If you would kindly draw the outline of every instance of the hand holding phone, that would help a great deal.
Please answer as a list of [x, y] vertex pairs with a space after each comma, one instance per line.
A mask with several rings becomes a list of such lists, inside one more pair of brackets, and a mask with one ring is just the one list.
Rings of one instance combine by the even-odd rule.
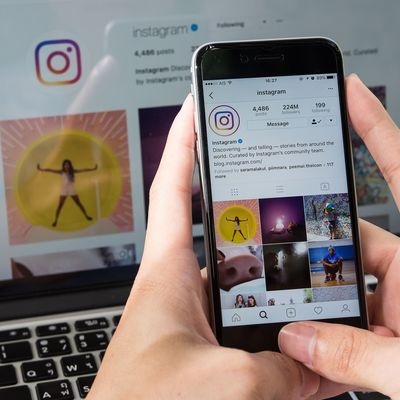
[[[355, 387], [378, 391], [394, 399], [399, 398], [400, 386], [397, 378], [400, 358], [399, 348], [400, 342], [400, 296], [398, 288], [400, 283], [400, 274], [398, 268], [398, 257], [400, 245], [400, 238], [365, 221], [360, 220], [365, 271], [378, 278], [378, 287], [374, 294], [369, 294], [368, 309], [370, 317], [370, 332], [349, 327], [307, 321], [294, 323], [284, 327], [279, 336], [279, 344], [282, 352], [301, 362], [305, 363], [312, 369], [332, 381], [340, 382]], [[397, 163], [400, 144], [399, 130], [379, 101], [357, 76], [351, 74], [346, 83], [349, 114], [354, 128], [370, 150], [380, 169], [384, 174], [399, 207], [398, 195], [400, 188], [396, 170], [392, 168]], [[333, 387], [328, 382], [324, 381], [325, 388]]]
[[[208, 305], [191, 241], [191, 185], [194, 162], [193, 152], [194, 142], [192, 102], [188, 99], [171, 129], [164, 156], [152, 190], [149, 222], [144, 256], [139, 276], [136, 280], [120, 324], [103, 361], [97, 378], [88, 398], [105, 399], [117, 397], [123, 399], [157, 397], [166, 395], [195, 398], [246, 399], [256, 396], [264, 399], [277, 398], [292, 399], [307, 398], [316, 392], [315, 397], [327, 398], [354, 387], [368, 387], [395, 396], [398, 391], [397, 339], [379, 337], [366, 331], [339, 325], [318, 324], [318, 332], [325, 334], [317, 339], [317, 344], [330, 350], [317, 359], [313, 353], [313, 367], [329, 379], [319, 377], [282, 354], [266, 352], [252, 354], [218, 346], [209, 326]], [[380, 289], [373, 297], [371, 323], [387, 326], [386, 335], [392, 330], [398, 336], [400, 331], [399, 306], [399, 277], [397, 265], [397, 250], [400, 246], [400, 238], [363, 221], [360, 226], [363, 239], [366, 271], [378, 276]], [[383, 170], [397, 159], [399, 144], [398, 131], [383, 109], [369, 91], [352, 78], [348, 94], [353, 125], [363, 138], [373, 125], [379, 135], [369, 136], [366, 142]], [[348, 338], [363, 333], [356, 345], [362, 344], [368, 355], [355, 361], [354, 355], [361, 355], [359, 346], [354, 352], [348, 351]], [[282, 349], [295, 359], [300, 359], [295, 350], [304, 338], [299, 339]], [[393, 192], [399, 192], [394, 174], [389, 174]], [[127, 364], [136, 366], [134, 375], [126, 368]], [[218, 261], [223, 261], [228, 255], [218, 252]], [[154, 380], [154, 376], [167, 376], [168, 379]], [[382, 334], [384, 328], [374, 328], [375, 333]], [[347, 383], [347, 386], [334, 383], [332, 379]], [[160, 241], [160, 232], [170, 239]], [[153, 362], [144, 362], [144, 355]]]
[[[149, 214], [145, 248], [141, 266], [120, 322], [107, 351], [88, 398], [94, 400], [106, 400], [118, 398], [122, 400], [141, 399], [213, 399], [218, 400], [279, 399], [296, 400], [309, 397], [317, 391], [319, 386], [319, 376], [283, 354], [264, 353], [252, 354], [219, 346], [210, 327], [209, 316], [209, 305], [198, 263], [193, 251], [192, 235], [191, 198], [192, 177], [194, 168], [194, 136], [192, 99], [188, 98], [174, 122], [169, 134], [163, 157], [151, 190]], [[129, 366], [135, 366], [134, 374]]]
[[213, 305], [215, 334], [221, 344], [251, 351], [278, 350], [277, 334], [286, 323], [298, 320], [320, 320], [367, 328], [367, 322], [351, 155], [344, 91], [344, 81], [341, 55], [336, 43], [322, 38], [263, 41], [212, 43], [201, 47], [193, 57], [194, 96], [196, 101], [197, 145], [203, 194], [206, 247]]

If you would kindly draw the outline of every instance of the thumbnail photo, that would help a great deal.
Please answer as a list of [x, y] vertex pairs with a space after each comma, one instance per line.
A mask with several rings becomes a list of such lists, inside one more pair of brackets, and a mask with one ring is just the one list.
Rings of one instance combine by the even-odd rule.
[[[173, 106], [169, 106], [139, 109], [139, 118], [141, 145], [143, 180], [145, 198], [146, 210], [148, 209], [149, 201], [149, 191], [153, 180], [157, 171], [167, 139], [168, 133], [174, 119], [181, 107], [179, 104]], [[197, 167], [193, 178], [192, 195], [192, 216], [194, 224], [200, 224], [202, 220], [200, 184]]]
[[321, 288], [313, 288], [312, 290], [313, 294], [314, 302], [343, 301], [344, 300], [353, 300], [358, 299], [358, 291], [356, 285], [349, 285], [347, 286], [341, 286]]
[[354, 285], [356, 282], [356, 272], [354, 258], [354, 248], [350, 239], [330, 242], [309, 243], [309, 253], [310, 263], [311, 281], [312, 287], [323, 287], [347, 285]]
[[304, 197], [304, 202], [306, 221], [307, 237], [309, 241], [316, 241], [340, 239], [352, 238], [349, 202], [348, 194], [344, 193], [342, 194], [316, 195]]
[[126, 111], [108, 111], [102, 112], [7, 121], [0, 121], [0, 128], [10, 244], [21, 244], [133, 231], [133, 217]]
[[261, 234], [259, 216], [259, 209], [258, 200], [239, 200], [233, 201], [214, 202], [213, 206], [217, 245], [228, 247], [234, 245], [261, 245]]
[[48, 254], [15, 257], [11, 259], [13, 279], [27, 278], [46, 275], [51, 275], [81, 271], [128, 266], [130, 266], [136, 263], [136, 250], [134, 244], [124, 244], [126, 245], [113, 246], [89, 249]]
[[266, 294], [267, 306], [276, 306], [283, 305], [285, 306], [298, 304], [311, 303], [313, 302], [313, 294], [311, 288], [304, 288], [306, 289], [301, 289], [282, 291], [268, 291]]
[[309, 288], [311, 287], [307, 243], [303, 242], [296, 243], [273, 245], [263, 245], [264, 255], [265, 275], [267, 291]]
[[[363, 141], [351, 127], [350, 129], [353, 148], [354, 167], [356, 180], [356, 185], [358, 204], [362, 206], [366, 205], [383, 204], [387, 203], [389, 198], [389, 189], [377, 165]], [[386, 108], [386, 86], [378, 86], [369, 88], [382, 103]]]
[[228, 294], [223, 294], [221, 297], [221, 308], [224, 309], [247, 308], [258, 307], [267, 305], [266, 303], [265, 292], [263, 293], [245, 292], [247, 293], [239, 293], [235, 295]]
[[262, 231], [262, 239], [264, 244], [271, 243], [280, 243], [302, 241], [306, 241], [305, 219], [304, 216], [303, 201], [302, 197], [288, 197], [286, 198], [279, 198], [263, 199], [259, 201], [260, 212], [260, 216]]
[[222, 290], [231, 294], [238, 294], [246, 292], [265, 292], [265, 285], [262, 252], [262, 246], [244, 246], [242, 247], [235, 247], [218, 249], [218, 265], [219, 285]]

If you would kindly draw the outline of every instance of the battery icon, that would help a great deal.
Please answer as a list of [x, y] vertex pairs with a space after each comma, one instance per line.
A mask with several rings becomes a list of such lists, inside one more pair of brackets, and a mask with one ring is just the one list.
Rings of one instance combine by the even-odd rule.
[[332, 75], [327, 75], [327, 79], [334, 79], [334, 76]]

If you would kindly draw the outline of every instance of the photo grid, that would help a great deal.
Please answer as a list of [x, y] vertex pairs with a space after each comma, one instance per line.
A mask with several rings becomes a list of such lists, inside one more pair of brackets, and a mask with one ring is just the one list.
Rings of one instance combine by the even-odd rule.
[[222, 309], [244, 308], [262, 306], [274, 306], [357, 299], [357, 288], [355, 258], [352, 235], [348, 194], [344, 193], [331, 194], [215, 202], [213, 204], [218, 256], [218, 270]]

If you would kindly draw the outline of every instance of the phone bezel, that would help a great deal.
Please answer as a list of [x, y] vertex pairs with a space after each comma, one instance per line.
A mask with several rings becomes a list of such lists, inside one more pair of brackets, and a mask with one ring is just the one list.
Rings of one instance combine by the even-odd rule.
[[[195, 99], [196, 113], [195, 117], [197, 138], [197, 147], [202, 193], [204, 230], [208, 273], [210, 284], [210, 292], [213, 329], [220, 344], [231, 347], [238, 347], [249, 351], [278, 350], [277, 337], [280, 329], [289, 322], [231, 327], [223, 327], [218, 278], [217, 253], [212, 202], [210, 173], [208, 163], [206, 118], [204, 109], [203, 74], [206, 80], [257, 77], [266, 77], [328, 73], [336, 73], [338, 77], [339, 96], [346, 168], [354, 248], [360, 311], [360, 317], [321, 320], [319, 321], [340, 323], [368, 329], [368, 318], [365, 297], [365, 288], [362, 265], [355, 184], [352, 157], [351, 141], [349, 132], [344, 81], [343, 59], [338, 45], [328, 38], [297, 38], [262, 41], [216, 42], [203, 45], [194, 54], [192, 62], [193, 86], [192, 91]], [[251, 63], [233, 65], [232, 61], [241, 54], [247, 54], [252, 57], [261, 51], [275, 55], [283, 54], [283, 60], [273, 59], [269, 65], [268, 74], [262, 73], [266, 65]], [[225, 53], [220, 62], [224, 69], [215, 67], [210, 63], [206, 72], [203, 65], [205, 58], [211, 52], [221, 57]]]

